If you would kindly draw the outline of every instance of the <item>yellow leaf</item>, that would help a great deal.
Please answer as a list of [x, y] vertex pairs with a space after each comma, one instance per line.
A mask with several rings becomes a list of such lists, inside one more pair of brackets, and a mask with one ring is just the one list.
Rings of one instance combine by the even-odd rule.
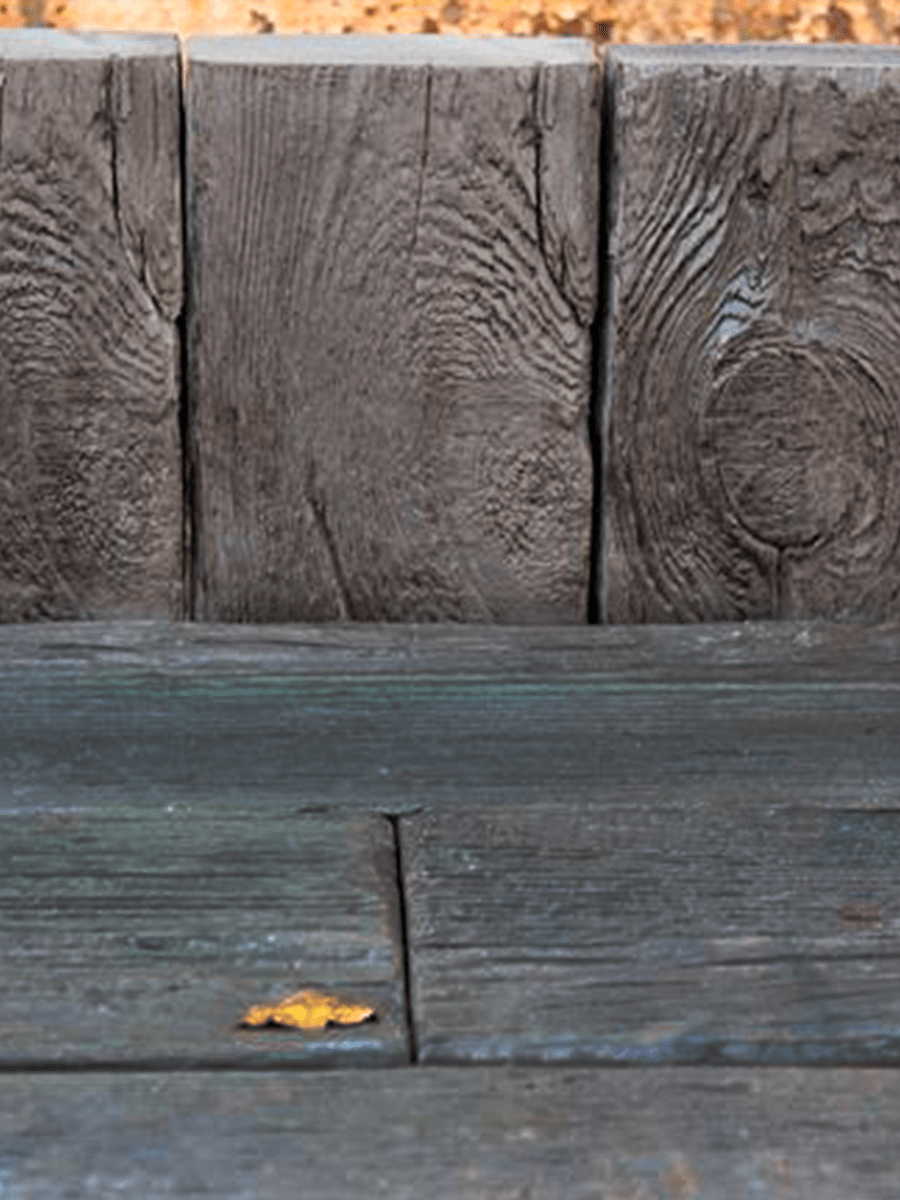
[[376, 1020], [375, 1010], [369, 1006], [354, 1003], [313, 990], [303, 990], [273, 1005], [254, 1005], [245, 1014], [240, 1022], [242, 1026], [257, 1026], [272, 1025], [303, 1029], [320, 1029], [335, 1025], [346, 1026]]

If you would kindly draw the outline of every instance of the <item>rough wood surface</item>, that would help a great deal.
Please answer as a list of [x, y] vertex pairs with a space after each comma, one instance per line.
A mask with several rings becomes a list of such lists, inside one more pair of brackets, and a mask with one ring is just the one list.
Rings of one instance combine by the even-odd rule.
[[331, 626], [257, 629], [139, 623], [0, 628], [0, 808], [98, 806], [128, 801], [153, 803], [354, 804], [399, 813], [425, 804], [619, 800], [660, 796], [723, 803], [728, 795], [845, 806], [894, 806], [900, 777], [900, 637], [897, 629], [791, 623], [717, 627], [520, 629]]
[[[365, 815], [273, 813], [260, 806], [122, 805], [103, 811], [21, 811], [0, 815], [0, 959], [0, 1069], [54, 1065], [151, 1067], [388, 1065], [409, 1061], [393, 831], [387, 819]], [[376, 1008], [376, 1022], [315, 1032], [236, 1027], [250, 1005], [281, 1000], [305, 987], [337, 992]]]
[[194, 556], [196, 615], [207, 620], [273, 621], [334, 619], [578, 622], [587, 614], [592, 471], [588, 437], [592, 322], [596, 300], [599, 108], [598, 70], [583, 42], [308, 38], [191, 41], [187, 92], [191, 299], [191, 422], [196, 498]]
[[900, 1062], [900, 808], [834, 807], [784, 798], [776, 784], [768, 801], [748, 801], [723, 779], [718, 796], [673, 801], [661, 777], [658, 795], [643, 802], [605, 797], [589, 807], [571, 807], [552, 794], [543, 804], [485, 809], [459, 805], [405, 818], [401, 821], [414, 1013], [422, 1062], [494, 1061], [776, 1065], [876, 1065]]
[[148, 1199], [212, 1195], [233, 1200], [368, 1200], [374, 1195], [400, 1200], [526, 1200], [744, 1200], [896, 1200], [900, 1123], [900, 1077], [894, 1072], [871, 1070], [521, 1070], [425, 1068], [383, 1072], [287, 1073], [4, 1075], [0, 1092], [0, 1177], [9, 1200], [126, 1195]]
[[900, 65], [891, 49], [768, 47], [611, 49], [607, 63], [613, 121], [609, 320], [603, 428], [606, 462], [601, 613], [611, 621], [682, 621], [774, 617], [896, 616], [900, 608], [900, 397], [896, 368], [900, 347], [900, 198], [889, 181], [900, 124]]
[[179, 137], [179, 60], [175, 38], [61, 34], [48, 30], [5, 32], [0, 39], [0, 569], [0, 620], [181, 615], [182, 489], [179, 425], [179, 342], [176, 325], [182, 294]]

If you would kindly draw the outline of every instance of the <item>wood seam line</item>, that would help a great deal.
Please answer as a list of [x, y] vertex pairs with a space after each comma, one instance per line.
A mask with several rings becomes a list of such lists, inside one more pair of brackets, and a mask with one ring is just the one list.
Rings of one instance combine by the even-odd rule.
[[411, 960], [402, 847], [402, 838], [400, 824], [402, 817], [398, 814], [384, 814], [391, 827], [394, 841], [394, 855], [404, 985], [404, 995], [411, 1065], [417, 1065], [419, 1061], [419, 1052], [412, 993]]
[[179, 432], [181, 443], [182, 524], [181, 536], [182, 552], [182, 618], [187, 621], [195, 621], [198, 576], [199, 524], [197, 474], [197, 456], [194, 444], [194, 426], [192, 404], [195, 393], [193, 382], [193, 361], [189, 345], [191, 322], [193, 252], [192, 227], [192, 193], [188, 159], [187, 76], [188, 63], [185, 57], [183, 39], [178, 40], [177, 92], [179, 108], [179, 146], [182, 261], [182, 302], [176, 325], [180, 341], [179, 416]]
[[590, 519], [590, 586], [588, 600], [588, 624], [608, 625], [607, 582], [608, 534], [608, 482], [610, 478], [610, 432], [612, 411], [616, 341], [614, 333], [614, 302], [616, 298], [616, 253], [613, 246], [613, 230], [615, 221], [613, 179], [616, 172], [616, 98], [613, 87], [614, 67], [611, 54], [605, 54], [600, 107], [600, 146], [599, 150], [600, 196], [598, 227], [598, 294], [596, 304], [590, 396], [590, 454], [594, 469], [594, 497]]
[[614, 114], [612, 80], [612, 65], [607, 54], [604, 58], [601, 88], [600, 131], [597, 168], [599, 176], [597, 238], [597, 292], [595, 313], [591, 334], [591, 366], [588, 405], [588, 431], [591, 456], [593, 486], [592, 490], [587, 624], [606, 624], [605, 574], [606, 554], [605, 520], [607, 504], [607, 414], [612, 397], [612, 355], [614, 347], [611, 306], [613, 295], [612, 258], [611, 247], [612, 181], [614, 161]]

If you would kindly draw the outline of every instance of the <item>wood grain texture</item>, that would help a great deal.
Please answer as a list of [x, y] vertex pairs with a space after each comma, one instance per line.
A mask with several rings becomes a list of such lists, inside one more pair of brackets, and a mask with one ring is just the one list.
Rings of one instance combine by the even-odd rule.
[[196, 475], [195, 610], [201, 620], [461, 620], [562, 623], [584, 621], [587, 613], [592, 474], [588, 427], [598, 201], [599, 80], [587, 44], [511, 40], [479, 45], [431, 38], [309, 38], [191, 41], [187, 92], [191, 295], [190, 329], [192, 450]]
[[[0, 816], [0, 957], [0, 1068], [109, 1065], [154, 1067], [388, 1065], [408, 1061], [402, 949], [399, 930], [393, 831], [386, 819], [364, 815], [272, 813], [260, 807], [119, 804], [102, 811], [21, 811]], [[306, 987], [337, 992], [376, 1008], [376, 1022], [312, 1032], [236, 1027], [250, 1005], [280, 1000]]]
[[900, 348], [900, 201], [891, 181], [900, 121], [900, 66], [892, 50], [765, 46], [611, 50], [607, 62], [613, 123], [609, 323], [603, 427], [606, 461], [601, 612], [610, 621], [693, 621], [772, 617], [895, 617], [900, 607], [900, 397], [895, 366]]
[[0, 524], [0, 621], [124, 616], [169, 617], [182, 614], [182, 490], [179, 424], [179, 343], [176, 322], [182, 304], [179, 63], [175, 38], [61, 34], [48, 30], [6, 32], [0, 39]]
[[896, 1072], [873, 1070], [772, 1071], [676, 1069], [666, 1071], [431, 1069], [386, 1072], [164, 1074], [4, 1075], [0, 1092], [0, 1176], [10, 1200], [58, 1200], [69, 1196], [216, 1197], [238, 1200], [367, 1200], [375, 1194], [403, 1200], [508, 1200], [720, 1200], [733, 1197], [779, 1200], [895, 1200], [897, 1183], [896, 1145], [900, 1136], [900, 1080]]
[[356, 805], [397, 813], [436, 803], [576, 802], [659, 796], [718, 801], [730, 793], [766, 801], [810, 799], [832, 806], [894, 806], [900, 777], [900, 637], [897, 629], [805, 624], [656, 628], [489, 629], [422, 627], [224, 627], [132, 623], [0, 628], [0, 810], [34, 807], [101, 807], [122, 802]]
[[672, 801], [662, 780], [653, 802], [609, 799], [577, 809], [550, 795], [544, 804], [495, 808], [448, 806], [401, 820], [413, 1000], [420, 1059], [426, 1063], [478, 1062], [695, 1064], [764, 1066], [883, 1065], [900, 1063], [900, 808], [835, 807], [781, 799], [774, 785], [769, 803], [749, 802], [725, 784], [715, 799]]

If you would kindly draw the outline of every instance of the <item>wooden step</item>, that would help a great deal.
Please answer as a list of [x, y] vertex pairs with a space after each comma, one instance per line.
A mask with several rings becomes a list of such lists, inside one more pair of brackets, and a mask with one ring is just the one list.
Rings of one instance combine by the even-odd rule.
[[366, 1200], [374, 1195], [399, 1200], [458, 1200], [538, 1197], [542, 1200], [833, 1200], [891, 1200], [897, 1193], [900, 1128], [900, 1073], [880, 1070], [524, 1069], [422, 1067], [394, 1071], [18, 1074], [0, 1079], [0, 1179], [12, 1199], [123, 1195], [147, 1200], [208, 1196], [261, 1200]]
[[[899, 918], [900, 628], [800, 623], [645, 628], [263, 627], [101, 623], [0, 628], [0, 946], [1, 1180], [11, 1195], [63, 1196], [64, 1163], [105, 1193], [253, 1196], [370, 1194], [419, 1195], [731, 1196], [739, 1186], [766, 1197], [888, 1196], [896, 1179]], [[310, 1030], [238, 1027], [245, 1011], [309, 987], [371, 1007], [375, 1020]]]

